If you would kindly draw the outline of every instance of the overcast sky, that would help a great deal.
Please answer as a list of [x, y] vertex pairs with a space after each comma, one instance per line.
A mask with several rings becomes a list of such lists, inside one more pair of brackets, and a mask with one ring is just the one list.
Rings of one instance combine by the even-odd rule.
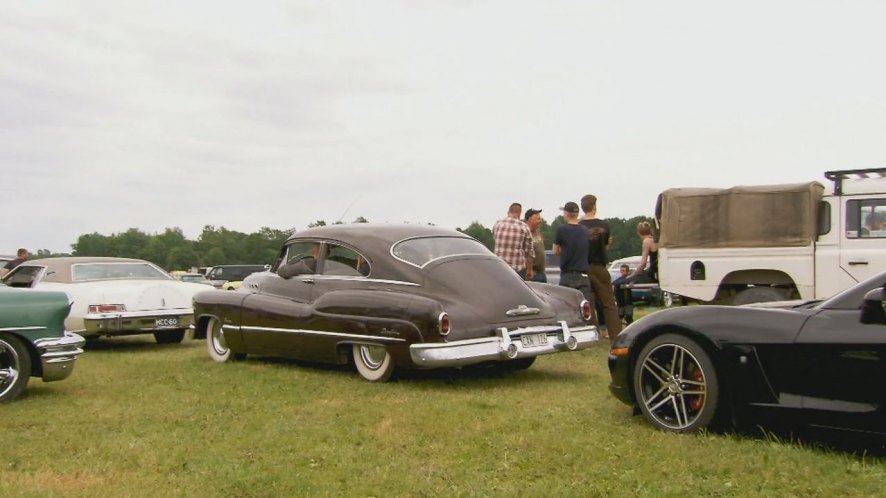
[[312, 220], [432, 223], [455, 228], [478, 221], [490, 227], [513, 200], [541, 210], [552, 221], [562, 203], [592, 192], [598, 196], [600, 218], [651, 215], [657, 194], [665, 188], [821, 181], [825, 170], [886, 166], [886, 1], [868, 1], [564, 1], [472, 0], [332, 1], [42, 1], [4, 2], [0, 22], [0, 190], [3, 208], [0, 253], [13, 253], [17, 247], [67, 252], [80, 234], [96, 232], [108, 235], [135, 227], [152, 234], [176, 226], [194, 240], [206, 224], [250, 233], [264, 227], [303, 230]]

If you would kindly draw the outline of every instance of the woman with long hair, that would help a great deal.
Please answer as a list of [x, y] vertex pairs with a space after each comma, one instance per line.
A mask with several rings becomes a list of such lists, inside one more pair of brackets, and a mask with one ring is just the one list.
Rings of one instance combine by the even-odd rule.
[[658, 246], [652, 231], [651, 225], [648, 222], [642, 221], [638, 223], [636, 231], [642, 242], [642, 249], [641, 260], [633, 272], [626, 277], [622, 279], [615, 285], [615, 296], [619, 309], [631, 304], [631, 289], [623, 287], [627, 284], [654, 283], [658, 283]]

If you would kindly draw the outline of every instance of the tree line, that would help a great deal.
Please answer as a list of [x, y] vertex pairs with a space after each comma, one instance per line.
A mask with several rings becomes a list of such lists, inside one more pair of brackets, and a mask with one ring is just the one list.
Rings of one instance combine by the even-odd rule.
[[[264, 227], [253, 233], [245, 233], [207, 224], [195, 240], [187, 239], [179, 227], [169, 228], [160, 233], [150, 234], [136, 228], [131, 228], [123, 232], [106, 235], [95, 233], [80, 235], [72, 247], [72, 253], [53, 253], [42, 248], [36, 252], [36, 257], [77, 256], [103, 256], [136, 258], [151, 261], [168, 270], [176, 270], [225, 264], [271, 264], [276, 258], [282, 245], [296, 229], [276, 229]], [[650, 217], [639, 216], [629, 219], [609, 218], [613, 240], [609, 252], [610, 260], [640, 254], [641, 243], [635, 232], [636, 224], [641, 221], [653, 222]], [[477, 239], [492, 250], [494, 246], [491, 227], [487, 227], [474, 220], [466, 228], [458, 230]], [[543, 222], [541, 230], [545, 240], [546, 249], [550, 249], [558, 226], [565, 223], [561, 215], [549, 223]], [[323, 226], [327, 224], [324, 220], [316, 220], [307, 227]], [[359, 216], [353, 223], [363, 223], [369, 221]]]

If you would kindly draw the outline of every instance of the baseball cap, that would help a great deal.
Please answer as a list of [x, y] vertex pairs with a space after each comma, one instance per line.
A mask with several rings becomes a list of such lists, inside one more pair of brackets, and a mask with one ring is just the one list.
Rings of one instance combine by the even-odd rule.
[[536, 209], [531, 208], [527, 209], [524, 216], [524, 220], [527, 220], [534, 215], [542, 212], [542, 210], [540, 209]]
[[570, 213], [575, 214], [579, 213], [579, 206], [574, 202], [570, 201], [566, 203], [565, 203], [563, 207], [560, 208], [560, 210]]

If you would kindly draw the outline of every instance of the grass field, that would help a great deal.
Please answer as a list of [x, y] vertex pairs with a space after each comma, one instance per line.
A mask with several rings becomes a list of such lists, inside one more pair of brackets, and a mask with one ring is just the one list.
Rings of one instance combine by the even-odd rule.
[[214, 364], [208, 359], [204, 342], [187, 340], [181, 345], [156, 346], [150, 336], [105, 341], [82, 356], [71, 379], [49, 384], [33, 379], [26, 394], [12, 404], [2, 405], [0, 496], [746, 496], [886, 496], [886, 460], [758, 436], [716, 435], [679, 436], [657, 432], [607, 392], [606, 344], [587, 351], [540, 358], [531, 369], [506, 376], [482, 369], [412, 373], [388, 384], [369, 384], [347, 369], [257, 358], [234, 364]]

